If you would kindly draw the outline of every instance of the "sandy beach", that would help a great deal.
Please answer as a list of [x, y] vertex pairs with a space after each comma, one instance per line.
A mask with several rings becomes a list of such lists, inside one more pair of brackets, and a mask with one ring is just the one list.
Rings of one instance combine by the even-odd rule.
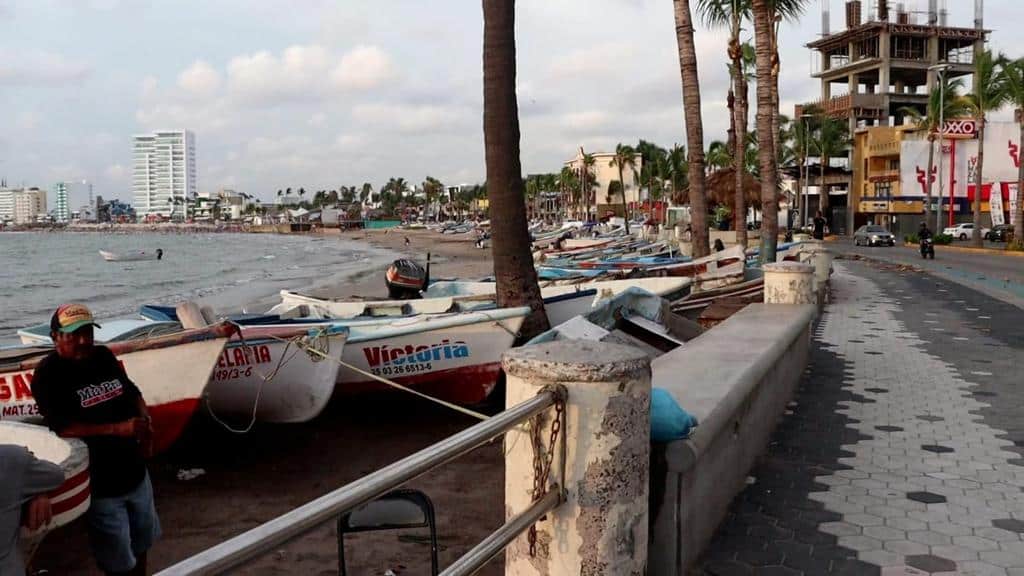
[[[149, 463], [164, 536], [149, 553], [152, 573], [229, 538], [442, 439], [474, 423], [471, 418], [401, 393], [384, 392], [335, 398], [318, 420], [302, 425], [261, 425], [247, 435], [235, 435], [221, 428], [204, 413], [197, 414], [186, 433], [172, 450]], [[422, 490], [432, 499], [436, 510], [442, 569], [504, 522], [502, 445], [494, 442], [407, 485]], [[472, 242], [447, 240], [432, 231], [348, 231], [343, 237], [394, 250], [423, 261], [428, 250], [432, 255], [431, 276], [473, 278], [492, 274], [490, 251], [477, 249]], [[346, 537], [346, 553], [350, 574], [429, 574], [429, 551], [425, 530], [354, 535]], [[324, 575], [337, 573], [336, 532], [333, 522], [273, 551], [237, 573], [265, 575], [292, 574]], [[48, 570], [50, 574], [85, 575], [100, 574], [92, 560], [82, 520], [49, 535], [36, 557], [35, 568]], [[383, 271], [389, 262], [380, 262], [342, 286], [328, 286], [316, 291], [325, 296], [385, 297]], [[192, 480], [178, 480], [179, 470], [201, 469], [203, 473]], [[500, 557], [481, 573], [492, 575], [503, 573]]]

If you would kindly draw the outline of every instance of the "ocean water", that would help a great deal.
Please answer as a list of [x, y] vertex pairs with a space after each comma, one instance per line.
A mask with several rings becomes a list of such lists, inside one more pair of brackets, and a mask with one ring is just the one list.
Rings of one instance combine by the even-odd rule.
[[[273, 304], [280, 289], [306, 290], [344, 283], [357, 274], [376, 273], [396, 255], [348, 239], [256, 234], [168, 234], [144, 233], [128, 234], [44, 232], [38, 233], [0, 233], [0, 344], [17, 343], [17, 329], [47, 321], [58, 304], [72, 301], [87, 304], [98, 318], [133, 315], [142, 303], [174, 304], [189, 300], [211, 305], [217, 312], [262, 312]], [[128, 262], [105, 262], [97, 251], [126, 252], [136, 250], [154, 251], [160, 247], [164, 252], [162, 261]]]

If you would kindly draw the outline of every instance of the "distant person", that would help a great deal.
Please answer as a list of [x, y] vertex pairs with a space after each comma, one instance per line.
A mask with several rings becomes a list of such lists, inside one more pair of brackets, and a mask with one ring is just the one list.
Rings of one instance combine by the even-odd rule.
[[21, 445], [0, 444], [0, 574], [7, 576], [25, 576], [25, 566], [18, 549], [18, 539], [21, 525], [33, 531], [49, 523], [52, 517], [51, 504], [45, 493], [60, 486], [64, 480], [64, 473], [59, 465], [37, 458], [27, 449]]
[[158, 261], [162, 259], [163, 252], [161, 248], [160, 250], [159, 247], [156, 251], [157, 259]]
[[919, 228], [918, 232], [918, 236], [919, 240], [930, 239], [933, 237], [933, 233], [928, 227], [926, 222], [921, 222]]
[[713, 252], [717, 252], [725, 250], [724, 242], [720, 239], [716, 239], [714, 243]]
[[822, 212], [819, 210], [813, 220], [813, 232], [812, 236], [814, 239], [823, 240], [825, 234], [826, 220], [822, 217]]
[[154, 503], [152, 487], [144, 459], [152, 452], [152, 426], [145, 400], [109, 348], [94, 344], [94, 327], [98, 327], [90, 311], [81, 304], [66, 304], [59, 307], [52, 316], [50, 326], [55, 349], [38, 364], [31, 386], [37, 404], [49, 427], [61, 436], [81, 438], [88, 446], [89, 452], [92, 501], [86, 516], [91, 545], [98, 565], [108, 575], [145, 575], [148, 550], [159, 537], [161, 529]]
[[407, 247], [409, 247], [411, 243], [408, 237], [404, 237], [404, 245]]

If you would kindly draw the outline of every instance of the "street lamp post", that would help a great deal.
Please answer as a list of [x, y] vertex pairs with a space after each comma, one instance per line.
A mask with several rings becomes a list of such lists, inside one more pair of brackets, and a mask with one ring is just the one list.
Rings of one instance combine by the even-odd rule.
[[[936, 197], [935, 224], [936, 223], [935, 233], [938, 234], [942, 228], [941, 224], [942, 214], [941, 203], [944, 196], [943, 186], [944, 182], [943, 176], [944, 156], [943, 144], [944, 124], [944, 102], [945, 72], [950, 68], [950, 64], [946, 63], [941, 63], [929, 67], [928, 70], [936, 73], [939, 81], [940, 100], [939, 101], [939, 124], [938, 129], [939, 151], [939, 160], [938, 173], [936, 177], [939, 184], [939, 191]], [[950, 208], [951, 212], [953, 199], [950, 199], [951, 204]], [[931, 174], [926, 177], [931, 179]]]
[[804, 152], [801, 165], [802, 179], [802, 190], [800, 191], [802, 198], [800, 210], [801, 224], [802, 229], [807, 225], [808, 182], [809, 172], [807, 164], [809, 153], [809, 141], [810, 139], [807, 119], [812, 118], [812, 114], [801, 113], [799, 119], [803, 127], [803, 136]]

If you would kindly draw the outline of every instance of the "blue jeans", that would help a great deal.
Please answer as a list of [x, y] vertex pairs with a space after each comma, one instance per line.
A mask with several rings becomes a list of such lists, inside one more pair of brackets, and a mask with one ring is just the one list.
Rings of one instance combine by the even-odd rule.
[[161, 535], [161, 528], [155, 507], [151, 483], [148, 472], [136, 488], [126, 494], [115, 497], [92, 499], [87, 515], [90, 540], [94, 555], [100, 568], [107, 572], [127, 572], [135, 567], [137, 556], [145, 553]]

